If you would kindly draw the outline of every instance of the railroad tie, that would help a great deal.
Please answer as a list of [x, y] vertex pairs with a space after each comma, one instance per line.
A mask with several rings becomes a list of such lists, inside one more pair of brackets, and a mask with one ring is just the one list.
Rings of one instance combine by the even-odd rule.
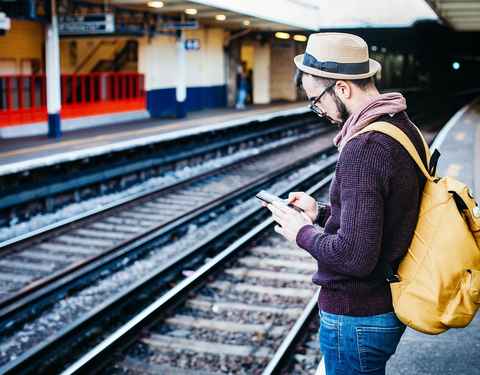
[[188, 369], [176, 367], [172, 367], [164, 364], [148, 363], [129, 356], [127, 356], [120, 364], [118, 367], [125, 368], [131, 370], [136, 373], [146, 374], [153, 375], [224, 375], [224, 373], [206, 371], [195, 369]]
[[151, 346], [156, 349], [161, 350], [169, 349], [172, 350], [186, 350], [203, 353], [237, 356], [243, 357], [252, 356], [262, 358], [270, 358], [273, 354], [272, 350], [265, 348], [261, 348], [254, 346], [241, 345], [217, 343], [202, 341], [196, 339], [192, 340], [183, 338], [175, 338], [166, 335], [152, 334], [148, 337], [140, 339], [144, 343]]
[[234, 276], [238, 278], [251, 278], [268, 279], [282, 281], [290, 281], [292, 282], [297, 281], [301, 282], [310, 283], [311, 281], [311, 276], [306, 274], [302, 274], [281, 272], [269, 271], [261, 269], [254, 269], [242, 267], [240, 268], [234, 268], [225, 270], [224, 272], [230, 275]]
[[262, 305], [257, 305], [234, 302], [218, 302], [197, 298], [187, 301], [187, 307], [194, 309], [205, 311], [212, 311], [216, 313], [231, 311], [242, 311], [257, 312], [269, 314], [273, 314], [286, 315], [290, 317], [297, 317], [302, 313], [302, 309], [298, 308], [279, 308], [274, 306]]
[[273, 268], [280, 267], [287, 268], [296, 269], [309, 272], [315, 272], [316, 268], [314, 262], [306, 262], [299, 259], [297, 260], [274, 259], [268, 258], [260, 258], [252, 256], [248, 256], [242, 258], [238, 260], [239, 263], [248, 267], [265, 268]]
[[282, 335], [286, 332], [287, 328], [282, 326], [274, 327], [270, 324], [251, 324], [234, 322], [199, 318], [183, 315], [176, 315], [164, 321], [168, 324], [180, 326], [196, 328], [199, 329], [215, 330], [230, 332], [246, 333], [266, 335], [267, 333], [273, 337], [277, 337]]
[[286, 288], [284, 287], [273, 287], [258, 285], [243, 283], [233, 283], [221, 281], [216, 281], [209, 284], [209, 286], [220, 290], [223, 292], [232, 291], [243, 293], [248, 292], [259, 294], [270, 295], [275, 295], [284, 297], [299, 298], [309, 298], [313, 295], [314, 291], [313, 289]]

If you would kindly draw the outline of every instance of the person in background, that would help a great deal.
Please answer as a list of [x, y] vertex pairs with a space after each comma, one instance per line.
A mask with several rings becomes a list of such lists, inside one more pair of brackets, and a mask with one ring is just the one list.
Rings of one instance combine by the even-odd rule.
[[239, 64], [237, 67], [237, 92], [236, 109], [245, 109], [245, 104], [247, 96], [247, 78], [246, 76], [244, 64]]
[[330, 205], [318, 205], [314, 198], [302, 192], [292, 192], [287, 200], [305, 211], [300, 213], [287, 206], [276, 203], [268, 205], [276, 222], [276, 231], [316, 258], [318, 271], [313, 275], [313, 282], [321, 286], [319, 298], [320, 322], [319, 339], [323, 362], [327, 375], [384, 374], [387, 362], [396, 349], [406, 327], [394, 314], [389, 283], [390, 279], [384, 265], [391, 264], [395, 269], [407, 251], [417, 222], [421, 195], [425, 182], [425, 178], [407, 152], [396, 140], [382, 133], [373, 131], [363, 133], [351, 139], [353, 135], [374, 121], [387, 121], [407, 134], [426, 165], [426, 158], [422, 139], [406, 112], [406, 99], [399, 93], [379, 94], [372, 77], [382, 68], [378, 62], [369, 58], [367, 44], [361, 37], [345, 33], [316, 33], [309, 36], [305, 53], [294, 58], [298, 70], [297, 81], [303, 88], [311, 103], [310, 108], [321, 117], [326, 118], [338, 131], [333, 140], [340, 152], [329, 193]]

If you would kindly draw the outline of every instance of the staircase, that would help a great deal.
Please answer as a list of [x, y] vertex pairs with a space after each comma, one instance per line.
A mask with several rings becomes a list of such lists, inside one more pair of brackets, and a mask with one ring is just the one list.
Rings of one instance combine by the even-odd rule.
[[96, 72], [120, 72], [124, 71], [133, 72], [137, 72], [138, 50], [138, 42], [134, 40], [102, 40], [97, 43], [88, 53], [81, 63], [75, 68], [75, 73], [78, 74]]
[[92, 70], [92, 72], [108, 72], [137, 71], [138, 53], [138, 45], [137, 41], [133, 40], [128, 40], [124, 45], [112, 58], [108, 59], [103, 59], [99, 60]]

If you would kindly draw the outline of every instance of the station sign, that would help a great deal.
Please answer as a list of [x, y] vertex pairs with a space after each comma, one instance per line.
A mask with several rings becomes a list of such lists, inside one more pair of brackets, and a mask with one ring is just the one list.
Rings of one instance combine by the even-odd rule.
[[7, 17], [5, 13], [0, 12], [0, 33], [5, 32], [9, 30], [11, 26], [11, 23], [10, 18]]
[[89, 14], [91, 15], [67, 16], [63, 16], [59, 18], [59, 35], [98, 35], [115, 33], [115, 20], [113, 14]]
[[189, 50], [193, 51], [200, 50], [200, 40], [198, 39], [186, 39], [184, 42], [184, 46], [185, 50]]
[[[38, 0], [0, 0], [0, 12], [13, 19], [17, 19], [37, 20], [37, 6]], [[2, 27], [0, 30], [5, 30], [2, 25]]]
[[159, 23], [157, 26], [157, 30], [185, 30], [196, 29], [199, 27], [199, 23], [196, 19], [192, 21], [176, 22], [171, 22]]

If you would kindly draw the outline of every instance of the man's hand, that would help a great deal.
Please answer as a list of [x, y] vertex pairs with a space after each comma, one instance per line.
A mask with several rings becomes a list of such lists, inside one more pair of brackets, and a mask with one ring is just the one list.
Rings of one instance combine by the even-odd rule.
[[308, 216], [313, 223], [318, 215], [318, 207], [315, 199], [307, 194], [303, 192], [291, 192], [288, 197], [287, 204], [292, 204], [302, 209]]
[[280, 234], [284, 236], [288, 240], [294, 242], [296, 241], [297, 234], [302, 227], [309, 224], [313, 224], [311, 218], [305, 213], [299, 212], [289, 207], [284, 204], [277, 202], [273, 202], [272, 204], [268, 204], [267, 207], [272, 213], [273, 218], [279, 225], [275, 225], [275, 231]]

